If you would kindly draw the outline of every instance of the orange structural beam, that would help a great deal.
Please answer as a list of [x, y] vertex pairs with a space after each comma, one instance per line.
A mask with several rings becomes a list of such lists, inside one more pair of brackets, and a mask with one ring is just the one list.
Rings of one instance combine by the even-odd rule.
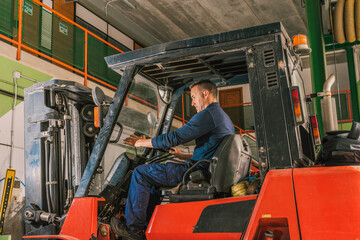
[[13, 44], [18, 45], [19, 43], [19, 42], [14, 40], [10, 38], [0, 34], [0, 38], [1, 38], [5, 40], [12, 43]]
[[350, 100], [350, 90], [347, 90], [347, 98], [348, 102], [349, 116], [349, 117], [352, 122], [352, 114]]
[[257, 138], [255, 137], [250, 134], [251, 132], [255, 132], [254, 130], [250, 130], [246, 131], [234, 124], [233, 124], [235, 128], [239, 130], [239, 133], [240, 135], [245, 134], [249, 136], [250, 137], [255, 140]]
[[184, 94], [182, 94], [182, 125], [185, 125], [184, 108]]
[[[32, 48], [25, 45], [22, 45], [22, 49], [23, 48], [33, 53], [40, 55], [40, 56], [52, 61], [64, 67], [69, 69], [82, 75], [85, 75], [85, 73], [73, 67], [47, 55], [43, 53], [37, 51]], [[97, 82], [112, 89], [116, 90], [116, 87], [113, 86], [101, 80], [90, 75], [87, 76], [96, 82]], [[0, 34], [0, 38], [1, 38], [16, 45], [19, 45], [19, 42]]]
[[342, 120], [338, 121], [338, 123], [349, 123], [353, 121], [351, 120]]
[[[131, 94], [127, 94], [127, 97], [131, 96], [129, 97], [133, 98], [138, 101], [145, 104], [146, 105], [153, 107], [157, 109], [158, 109], [158, 106], [156, 106], [138, 97]], [[126, 101], [127, 103], [127, 100]]]
[[85, 31], [85, 37], [84, 35], [85, 40], [84, 49], [84, 74], [85, 72], [84, 79], [84, 85], [87, 86], [87, 76], [88, 70], [87, 66], [88, 60], [88, 33], [89, 32]]
[[86, 87], [87, 83], [87, 78], [91, 78], [94, 81], [115, 90], [117, 88], [97, 78], [87, 74], [87, 38], [88, 34], [92, 35], [97, 39], [118, 51], [123, 53], [123, 51], [117, 48], [111, 44], [107, 42], [81, 26], [67, 18], [61, 14], [50, 8], [37, 0], [33, 0], [33, 2], [55, 14], [64, 20], [75, 26], [76, 26], [85, 31], [85, 63], [84, 72], [75, 68], [70, 65], [63, 62], [47, 55], [32, 48], [26, 45], [22, 44], [22, 24], [23, 10], [22, 8], [23, 4], [23, 0], [18, 0], [18, 42], [12, 39], [3, 35], [0, 35], [0, 38], [12, 43], [12, 44], [17, 45], [17, 50], [16, 59], [20, 61], [21, 55], [21, 50], [22, 48], [27, 50], [60, 65], [61, 66], [80, 74], [84, 76], [85, 80], [84, 83]]
[[174, 115], [175, 118], [182, 121], [182, 118], [176, 115]]
[[221, 105], [222, 108], [227, 108], [231, 107], [244, 106], [251, 105], [251, 102], [248, 102], [244, 103], [233, 104], [227, 105]]
[[112, 85], [109, 84], [97, 78], [87, 74], [87, 77], [97, 82], [110, 88], [114, 90], [118, 89]]
[[[85, 76], [85, 73], [77, 69], [54, 58], [50, 57], [47, 55], [37, 51], [25, 45], [22, 45], [22, 49], [23, 48], [29, 51], [37, 54], [60, 65], [65, 67], [73, 71], [83, 75]], [[116, 87], [113, 86], [99, 79], [89, 75], [87, 75], [87, 76], [95, 81], [108, 87], [112, 89], [116, 90]]]
[[117, 88], [99, 79], [88, 74], [88, 70], [87, 63], [88, 53], [87, 49], [88, 45], [88, 34], [92, 35], [92, 36], [105, 44], [123, 54], [123, 51], [111, 44], [102, 39], [93, 33], [54, 10], [42, 3], [37, 0], [33, 0], [32, 2], [46, 9], [59, 17], [63, 20], [81, 29], [85, 32], [85, 37], [84, 42], [85, 40], [84, 72], [75, 68], [70, 65], [63, 62], [47, 55], [32, 48], [22, 43], [23, 14], [23, 0], [18, 0], [18, 29], [17, 34], [19, 39], [16, 41], [3, 35], [0, 35], [0, 38], [12, 43], [12, 44], [17, 45], [17, 52], [16, 59], [19, 60], [21, 59], [21, 49], [25, 49], [49, 60], [60, 65], [61, 66], [80, 74], [84, 76], [84, 85], [87, 86], [87, 79], [90, 78], [94, 81], [115, 90]]
[[18, 35], [18, 39], [17, 54], [16, 59], [19, 60], [20, 60], [21, 56], [21, 49], [22, 43], [21, 45], [22, 37], [22, 31], [23, 13], [23, 9], [22, 11], [23, 5], [23, 0], [18, 0]]

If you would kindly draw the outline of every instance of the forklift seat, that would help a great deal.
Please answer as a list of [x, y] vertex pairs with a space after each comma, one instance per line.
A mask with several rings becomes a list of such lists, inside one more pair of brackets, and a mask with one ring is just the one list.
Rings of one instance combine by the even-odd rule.
[[[184, 185], [179, 188], [178, 194], [174, 194], [168, 191], [165, 195], [169, 195], [170, 202], [180, 202], [197, 201], [214, 199], [218, 195], [222, 195], [229, 196], [231, 192], [231, 186], [237, 183], [242, 179], [248, 176], [251, 162], [251, 151], [249, 146], [245, 139], [238, 135], [234, 134], [225, 137], [217, 149], [209, 166], [208, 172], [209, 174], [203, 172], [203, 170], [196, 170], [190, 173], [184, 173], [189, 175], [190, 180]], [[206, 175], [210, 175], [210, 177], [206, 179]]]
[[211, 177], [210, 181], [211, 185], [215, 187], [217, 193], [218, 192], [231, 193], [231, 186], [237, 183], [242, 179], [248, 176], [251, 160], [251, 151], [249, 146], [245, 139], [239, 135], [233, 134], [225, 137], [222, 141], [220, 145], [217, 149], [213, 157], [213, 163], [210, 164], [209, 169], [210, 174], [211, 172]]

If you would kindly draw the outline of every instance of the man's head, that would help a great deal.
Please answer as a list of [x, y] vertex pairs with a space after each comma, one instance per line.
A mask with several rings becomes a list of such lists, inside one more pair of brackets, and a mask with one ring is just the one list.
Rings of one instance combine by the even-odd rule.
[[210, 104], [217, 101], [217, 89], [215, 84], [208, 80], [204, 80], [202, 81], [196, 82], [190, 85], [192, 102], [192, 106], [194, 106], [198, 112], [202, 111], [204, 109]]

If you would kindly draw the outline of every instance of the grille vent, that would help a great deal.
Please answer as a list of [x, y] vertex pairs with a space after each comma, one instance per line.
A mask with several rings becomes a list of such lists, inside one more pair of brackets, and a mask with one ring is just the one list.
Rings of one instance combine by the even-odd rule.
[[268, 89], [273, 89], [278, 87], [278, 81], [277, 72], [273, 71], [275, 72], [270, 72], [266, 73], [266, 81]]
[[264, 66], [267, 67], [271, 67], [275, 65], [275, 57], [274, 50], [272, 49], [268, 49], [270, 50], [264, 50], [263, 52]]

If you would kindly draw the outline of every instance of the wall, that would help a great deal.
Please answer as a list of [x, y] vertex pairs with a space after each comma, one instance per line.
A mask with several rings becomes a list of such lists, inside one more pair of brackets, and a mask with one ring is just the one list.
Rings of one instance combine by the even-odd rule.
[[[326, 72], [327, 70], [327, 78], [332, 74], [334, 74], [336, 78], [335, 82], [331, 89], [333, 91], [347, 90], [350, 89], [348, 70], [346, 52], [343, 50], [334, 52], [328, 52], [326, 55], [327, 67]], [[304, 81], [305, 89], [306, 94], [309, 94], [313, 92], [312, 88], [310, 66], [309, 57], [302, 58], [303, 68], [301, 75]]]

